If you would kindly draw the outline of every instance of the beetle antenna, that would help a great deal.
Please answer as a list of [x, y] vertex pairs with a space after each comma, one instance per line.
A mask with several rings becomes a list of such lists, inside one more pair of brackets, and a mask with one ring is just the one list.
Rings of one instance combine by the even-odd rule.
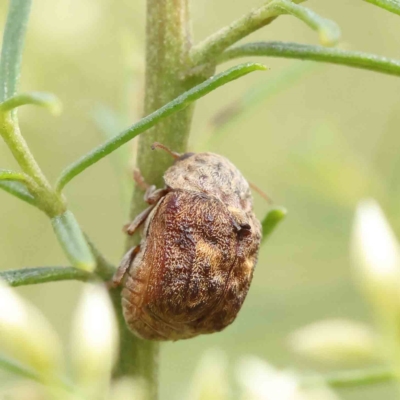
[[154, 142], [151, 146], [151, 149], [154, 150], [158, 148], [159, 148], [165, 151], [171, 155], [174, 159], [177, 159], [181, 157], [181, 154], [178, 153], [171, 150], [166, 146], [158, 142]]
[[257, 186], [254, 183], [250, 182], [249, 181], [249, 186], [255, 191], [270, 204], [273, 204], [273, 201], [270, 196], [269, 196]]

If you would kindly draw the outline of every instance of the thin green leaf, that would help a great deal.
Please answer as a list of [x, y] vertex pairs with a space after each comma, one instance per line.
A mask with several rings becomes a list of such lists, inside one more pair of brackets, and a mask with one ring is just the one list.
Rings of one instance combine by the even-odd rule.
[[15, 171], [3, 169], [0, 169], [0, 188], [28, 203], [35, 206], [44, 211], [44, 209], [37, 200], [36, 195], [38, 187], [31, 177], [26, 174], [22, 172]]
[[400, 2], [396, 0], [363, 0], [369, 3], [373, 4], [395, 14], [400, 15]]
[[263, 219], [262, 224], [262, 230], [263, 234], [262, 238], [262, 242], [263, 244], [266, 240], [272, 233], [280, 222], [286, 217], [287, 211], [287, 210], [281, 207], [272, 210], [268, 212], [267, 216]]
[[355, 51], [342, 50], [340, 49], [286, 42], [257, 42], [233, 47], [225, 51], [220, 57], [218, 62], [222, 63], [236, 58], [254, 56], [267, 56], [316, 61], [342, 65], [384, 73], [386, 74], [400, 76], [400, 60], [392, 59], [371, 54]]
[[87, 243], [83, 233], [74, 216], [70, 211], [67, 211], [63, 214], [55, 217], [51, 220], [54, 231], [64, 251], [74, 267], [85, 271], [92, 272], [95, 270], [96, 263], [94, 258]]
[[3, 37], [1, 58], [0, 61], [0, 103], [16, 94], [20, 74], [20, 70], [26, 29], [31, 7], [31, 0], [10, 0], [9, 9]]
[[57, 192], [60, 192], [66, 184], [79, 174], [89, 167], [117, 149], [124, 144], [172, 114], [185, 108], [195, 101], [221, 86], [225, 84], [257, 70], [267, 70], [264, 65], [256, 63], [246, 63], [234, 67], [214, 76], [184, 93], [178, 97], [144, 118], [123, 132], [99, 146], [89, 153], [65, 169], [62, 173], [56, 185]]
[[13, 287], [59, 281], [68, 280], [73, 280], [86, 281], [94, 278], [94, 275], [80, 269], [69, 267], [39, 267], [35, 268], [28, 268], [4, 271], [0, 271], [0, 279], [4, 280], [9, 285]]
[[0, 181], [0, 188], [7, 192], [24, 201], [34, 206], [38, 207], [38, 203], [34, 196], [31, 194], [25, 184], [19, 181]]
[[0, 169], [0, 180], [8, 180], [21, 181], [25, 182], [31, 178], [27, 175], [23, 173], [15, 171], [10, 170]]
[[320, 43], [325, 46], [331, 46], [337, 43], [341, 34], [339, 27], [336, 23], [320, 16], [313, 11], [303, 6], [294, 3], [288, 0], [274, 0], [270, 5], [271, 8], [277, 10], [278, 13], [283, 14], [289, 14], [296, 17], [302, 21], [312, 29], [318, 32]]
[[48, 109], [51, 113], [55, 115], [59, 115], [62, 109], [62, 105], [59, 99], [54, 95], [50, 93], [40, 92], [30, 92], [16, 95], [9, 98], [7, 100], [0, 104], [0, 112], [7, 112], [12, 110], [23, 105], [37, 105]]
[[31, 370], [27, 367], [23, 366], [15, 361], [4, 357], [0, 355], [0, 368], [15, 375], [38, 382], [42, 381], [41, 377], [36, 372]]

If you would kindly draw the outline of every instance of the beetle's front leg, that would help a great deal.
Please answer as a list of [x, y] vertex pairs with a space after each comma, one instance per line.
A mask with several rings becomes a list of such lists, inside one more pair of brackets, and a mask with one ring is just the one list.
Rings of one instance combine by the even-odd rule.
[[136, 232], [139, 227], [143, 224], [149, 215], [152, 210], [161, 198], [167, 194], [168, 190], [167, 188], [162, 189], [158, 189], [153, 185], [150, 186], [145, 180], [139, 170], [135, 168], [133, 175], [135, 181], [137, 185], [145, 191], [144, 199], [150, 206], [135, 217], [133, 221], [124, 226], [124, 230], [127, 234], [132, 235]]
[[133, 221], [124, 226], [123, 230], [129, 235], [132, 236], [137, 230], [145, 221], [154, 207], [155, 203], [147, 208], [135, 217]]

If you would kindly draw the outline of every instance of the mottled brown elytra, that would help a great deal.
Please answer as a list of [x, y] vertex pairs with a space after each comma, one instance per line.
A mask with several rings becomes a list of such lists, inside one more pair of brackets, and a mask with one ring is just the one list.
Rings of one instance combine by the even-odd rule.
[[141, 338], [153, 340], [176, 340], [190, 338], [198, 335], [220, 331], [233, 322], [241, 307], [248, 291], [257, 259], [261, 236], [261, 226], [253, 212], [252, 197], [248, 182], [234, 165], [224, 157], [213, 153], [186, 153], [181, 155], [171, 151], [157, 142], [152, 148], [161, 148], [167, 151], [175, 158], [175, 162], [164, 174], [165, 187], [160, 189], [147, 185], [137, 170], [135, 174], [136, 183], [146, 190], [145, 199], [150, 206], [136, 217], [126, 228], [127, 234], [133, 234], [139, 227], [143, 226], [141, 243], [126, 253], [114, 278], [115, 284], [122, 284], [122, 303], [125, 320], [131, 331]]

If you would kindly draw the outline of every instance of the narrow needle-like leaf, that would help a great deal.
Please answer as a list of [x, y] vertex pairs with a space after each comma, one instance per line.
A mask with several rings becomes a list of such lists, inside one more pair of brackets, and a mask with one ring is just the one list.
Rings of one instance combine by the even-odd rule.
[[0, 181], [0, 188], [7, 192], [24, 201], [28, 203], [37, 207], [38, 207], [38, 203], [34, 196], [31, 194], [25, 184], [19, 181]]
[[10, 170], [0, 169], [0, 180], [9, 180], [26, 182], [31, 179], [30, 178], [29, 176], [23, 173], [15, 171]]
[[67, 211], [63, 214], [55, 217], [51, 219], [54, 231], [64, 251], [74, 267], [85, 271], [92, 272], [95, 268], [96, 262], [86, 241], [83, 233], [74, 216], [70, 211]]
[[37, 105], [48, 109], [52, 114], [56, 115], [60, 114], [62, 107], [60, 100], [54, 95], [50, 93], [40, 92], [30, 92], [16, 95], [9, 98], [7, 100], [0, 104], [0, 112], [7, 112], [12, 110], [23, 105]]
[[38, 188], [37, 184], [33, 180], [30, 176], [22, 172], [14, 171], [10, 170], [0, 169], [0, 188], [27, 202], [32, 205], [36, 206], [44, 211], [44, 210], [38, 201], [36, 200], [35, 195]]
[[124, 144], [172, 114], [185, 108], [195, 101], [221, 86], [256, 70], [267, 70], [264, 65], [256, 63], [246, 63], [231, 68], [210, 78], [202, 83], [194, 87], [154, 112], [145, 117], [135, 124], [123, 132], [99, 146], [89, 153], [65, 169], [62, 173], [56, 185], [57, 192], [60, 192], [67, 183], [86, 169], [117, 149]]
[[334, 45], [338, 42], [341, 33], [338, 25], [334, 22], [320, 16], [312, 10], [287, 0], [274, 0], [271, 4], [271, 8], [280, 14], [289, 14], [295, 16], [306, 24], [312, 29], [318, 32], [320, 43], [325, 46], [330, 46]]
[[262, 242], [263, 244], [266, 240], [272, 233], [280, 222], [285, 218], [287, 213], [286, 209], [285, 209], [281, 207], [274, 209], [270, 211], [269, 212], [262, 222]]
[[392, 59], [372, 54], [355, 51], [344, 50], [340, 49], [286, 42], [256, 42], [230, 48], [221, 55], [218, 61], [220, 63], [236, 58], [254, 56], [266, 56], [318, 61], [342, 65], [379, 72], [392, 75], [400, 76], [400, 60]]
[[0, 63], [0, 103], [15, 95], [17, 90], [17, 86], [19, 81], [21, 61], [26, 29], [31, 7], [31, 0], [10, 0], [9, 9], [3, 39], [2, 49]]
[[0, 279], [2, 279], [9, 285], [13, 287], [52, 282], [67, 280], [71, 280], [86, 281], [94, 278], [94, 275], [80, 269], [69, 267], [38, 267], [34, 268], [27, 268], [4, 271], [0, 271]]
[[400, 1], [396, 0], [363, 0], [369, 3], [373, 4], [395, 14], [400, 15]]

